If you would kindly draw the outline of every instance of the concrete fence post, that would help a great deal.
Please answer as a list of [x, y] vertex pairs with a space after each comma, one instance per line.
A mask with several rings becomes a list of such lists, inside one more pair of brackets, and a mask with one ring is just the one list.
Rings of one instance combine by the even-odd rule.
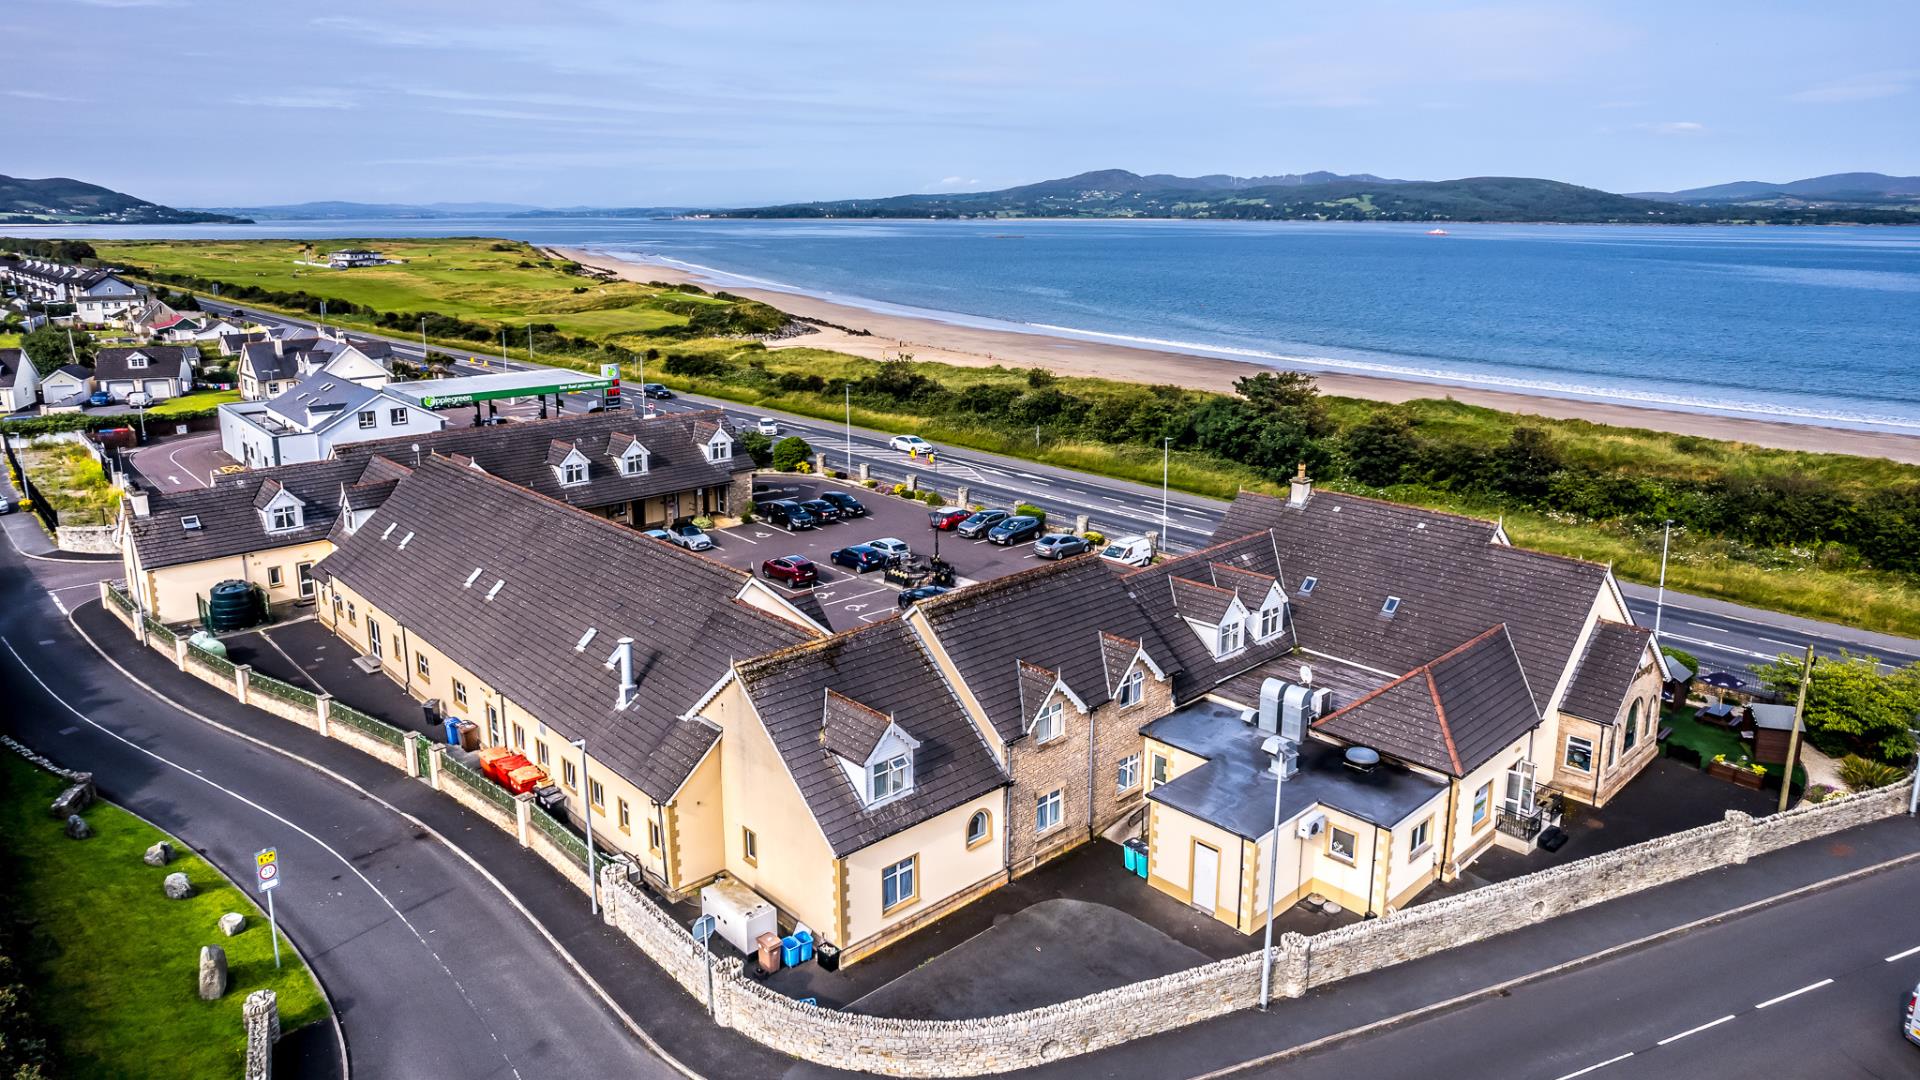
[[1754, 820], [1748, 813], [1729, 809], [1725, 814], [1725, 823], [1730, 827], [1731, 835], [1726, 846], [1727, 862], [1732, 865], [1742, 865], [1748, 862], [1752, 852]]
[[428, 761], [429, 765], [428, 774], [428, 781], [431, 787], [437, 791], [441, 790], [441, 782], [442, 762], [448, 746], [443, 743], [435, 743], [429, 747]]
[[1074, 532], [1077, 534], [1084, 534], [1088, 531], [1090, 524], [1090, 518], [1088, 514], [1076, 514]]
[[234, 666], [234, 694], [236, 701], [243, 705], [250, 704], [250, 682], [252, 670], [251, 665], [239, 664]]
[[959, 486], [956, 490], [956, 494], [953, 505], [966, 508], [970, 505], [970, 488], [966, 486]]
[[827, 455], [824, 451], [818, 452], [814, 455], [814, 470], [817, 475], [824, 477], [828, 474]]
[[1160, 549], [1159, 531], [1149, 531], [1145, 534], [1145, 538], [1148, 542], [1150, 551], [1157, 557], [1161, 554]]
[[173, 649], [176, 666], [181, 671], [185, 671], [188, 645], [188, 638], [183, 635], [177, 635], [173, 642]]
[[417, 747], [422, 737], [419, 733], [409, 731], [403, 733], [403, 743], [406, 775], [410, 778], [420, 778]]
[[864, 483], [871, 478], [869, 463], [862, 462], [857, 465], [857, 473], [858, 479]]
[[518, 843], [524, 848], [530, 846], [530, 830], [531, 826], [530, 807], [533, 797], [532, 792], [525, 792], [515, 796], [515, 830]]
[[333, 699], [331, 695], [323, 692], [315, 695], [316, 713], [316, 730], [321, 736], [330, 738], [330, 724]]
[[903, 483], [906, 491], [918, 491], [917, 480], [917, 474], [910, 472], [905, 475]]

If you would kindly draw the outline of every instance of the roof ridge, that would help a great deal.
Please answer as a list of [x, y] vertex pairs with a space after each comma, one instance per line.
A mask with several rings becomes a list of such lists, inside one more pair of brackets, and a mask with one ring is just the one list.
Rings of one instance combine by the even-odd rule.
[[1377, 697], [1389, 690], [1418, 676], [1426, 675], [1431, 683], [1431, 670], [1436, 665], [1450, 659], [1498, 632], [1505, 633], [1506, 625], [1502, 621], [1463, 643], [1391, 680], [1385, 684], [1327, 715], [1316, 719], [1313, 723], [1317, 727], [1334, 718], [1340, 716]]
[[1453, 764], [1456, 775], [1464, 775], [1466, 771], [1462, 766], [1445, 708], [1432, 672], [1432, 668], [1430, 664], [1424, 669], [1429, 692], [1435, 709], [1442, 738], [1450, 760]]
[[1271, 528], [1260, 528], [1248, 533], [1226, 540], [1215, 542], [1206, 547], [1172, 557], [1161, 563], [1153, 563], [1122, 573], [1123, 578], [1130, 578], [1157, 570], [1166, 570], [1171, 577], [1171, 567], [1230, 546], [1244, 542], [1256, 536], [1265, 535], [1273, 542], [1278, 543]]
[[931, 617], [950, 608], [958, 610], [982, 599], [998, 595], [1050, 574], [1062, 574], [1074, 571], [1083, 566], [1099, 566], [1096, 560], [1059, 560], [1047, 562], [1004, 576], [972, 584], [943, 594], [918, 601], [915, 606]]
[[751, 667], [756, 673], [797, 659], [808, 650], [834, 647], [866, 632], [876, 632], [895, 625], [899, 620], [889, 619], [859, 625], [823, 636], [812, 638], [766, 653], [735, 662], [736, 666], [743, 674]]

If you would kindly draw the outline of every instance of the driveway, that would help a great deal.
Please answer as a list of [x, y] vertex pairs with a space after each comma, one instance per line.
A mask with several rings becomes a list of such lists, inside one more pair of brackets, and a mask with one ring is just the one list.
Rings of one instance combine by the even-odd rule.
[[126, 456], [127, 464], [142, 476], [149, 487], [165, 492], [187, 490], [211, 486], [213, 469], [235, 463], [220, 449], [220, 432], [215, 431], [157, 439], [144, 447], [130, 451]]

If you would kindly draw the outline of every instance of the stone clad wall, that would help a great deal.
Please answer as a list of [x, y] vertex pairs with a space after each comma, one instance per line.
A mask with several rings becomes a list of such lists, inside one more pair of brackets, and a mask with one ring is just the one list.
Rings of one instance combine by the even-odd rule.
[[120, 545], [115, 533], [115, 525], [97, 525], [77, 526], [61, 525], [56, 528], [56, 547], [63, 551], [96, 554], [120, 554]]
[[1829, 834], [1836, 831], [1901, 813], [1906, 810], [1908, 793], [1906, 784], [1895, 784], [1886, 788], [1834, 802], [1807, 805], [1759, 820], [1753, 824], [1751, 854], [1757, 855]]

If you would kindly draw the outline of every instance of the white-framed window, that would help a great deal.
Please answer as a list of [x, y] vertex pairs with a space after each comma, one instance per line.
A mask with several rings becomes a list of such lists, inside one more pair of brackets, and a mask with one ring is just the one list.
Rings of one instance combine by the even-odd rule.
[[912, 855], [882, 870], [882, 903], [883, 913], [891, 911], [917, 899], [917, 855]]
[[1140, 755], [1136, 753], [1122, 758], [1117, 767], [1116, 783], [1118, 791], [1123, 792], [1130, 790], [1140, 783]]
[[1430, 846], [1432, 818], [1428, 818], [1413, 828], [1409, 836], [1409, 845], [1408, 862], [1414, 861], [1426, 853]]
[[131, 369], [145, 369], [150, 365], [147, 357], [140, 355], [135, 355], [128, 358], [127, 366]]
[[1351, 865], [1356, 862], [1357, 838], [1353, 832], [1336, 826], [1328, 826], [1328, 854], [1333, 858]]
[[455, 679], [452, 683], [453, 698], [457, 704], [464, 707], [468, 705], [468, 693], [466, 685], [461, 680]]
[[1470, 824], [1475, 827], [1480, 826], [1488, 817], [1490, 810], [1492, 781], [1488, 781], [1476, 791], [1473, 798]]
[[1063, 703], [1056, 699], [1043, 707], [1036, 718], [1033, 730], [1036, 743], [1046, 743], [1060, 736], [1063, 731]]
[[365, 430], [377, 428], [377, 413], [373, 410], [362, 410], [357, 413], [358, 428]]
[[659, 823], [654, 820], [648, 820], [648, 843], [650, 851], [658, 854], [663, 850], [662, 835]]
[[872, 764], [869, 768], [870, 792], [870, 802], [875, 802], [900, 794], [908, 789], [910, 780], [909, 758], [905, 755], [898, 755], [890, 759]]
[[646, 470], [646, 460], [643, 454], [632, 454], [621, 459], [621, 470], [623, 475], [633, 476], [643, 474]]
[[488, 726], [489, 746], [495, 746], [503, 745], [500, 717], [498, 709], [490, 704], [486, 708]]
[[1166, 755], [1156, 753], [1151, 756], [1151, 778], [1154, 785], [1165, 784], [1168, 778], [1169, 761]]
[[991, 816], [989, 810], [981, 809], [970, 816], [966, 834], [966, 848], [973, 849], [988, 841], [991, 835]]
[[267, 568], [268, 587], [272, 588], [276, 588], [281, 586], [283, 579], [283, 572], [281, 566], [271, 566]]
[[617, 823], [618, 827], [623, 834], [631, 835], [631, 816], [629, 803], [623, 798], [617, 798], [616, 803]]
[[536, 763], [545, 768], [550, 768], [550, 754], [548, 745], [543, 741], [536, 740], [535, 744], [536, 750]]
[[1593, 743], [1585, 738], [1569, 735], [1566, 741], [1564, 761], [1568, 767], [1584, 772], [1591, 772], [1593, 765]]
[[579, 462], [569, 462], [562, 467], [562, 483], [568, 487], [585, 483], [587, 479], [587, 467], [585, 463]]
[[403, 406], [390, 408], [389, 415], [390, 426], [407, 426], [409, 422], [409, 410]]
[[1126, 708], [1140, 704], [1144, 694], [1144, 672], [1136, 667], [1125, 676], [1119, 687], [1118, 700], [1121, 707]]
[[1284, 608], [1278, 604], [1261, 609], [1259, 616], [1259, 624], [1257, 634], [1257, 640], [1266, 641], [1280, 634], [1283, 627]]
[[1063, 797], [1060, 788], [1036, 798], [1035, 830], [1038, 834], [1046, 832], [1062, 823]]
[[731, 457], [731, 441], [723, 438], [717, 437], [707, 444], [707, 457], [710, 462], [728, 461]]
[[299, 515], [298, 508], [290, 505], [282, 505], [274, 508], [271, 517], [271, 530], [276, 532], [293, 530], [299, 526]]
[[604, 815], [604, 790], [600, 780], [589, 778], [588, 785], [588, 797], [590, 805], [601, 810]]
[[751, 865], [757, 865], [757, 836], [753, 830], [742, 827], [742, 855], [745, 861]]
[[524, 751], [526, 745], [526, 738], [524, 726], [519, 723], [512, 724], [513, 742], [513, 749]]
[[430, 677], [430, 663], [427, 654], [420, 652], [416, 652], [416, 669], [418, 674], [423, 677]]
[[1244, 646], [1244, 635], [1245, 631], [1244, 620], [1238, 619], [1230, 619], [1218, 628], [1215, 657], [1225, 657], [1241, 651]]
[[573, 759], [569, 757], [563, 760], [562, 769], [562, 777], [564, 786], [569, 789], [577, 788], [578, 777], [577, 768]]

